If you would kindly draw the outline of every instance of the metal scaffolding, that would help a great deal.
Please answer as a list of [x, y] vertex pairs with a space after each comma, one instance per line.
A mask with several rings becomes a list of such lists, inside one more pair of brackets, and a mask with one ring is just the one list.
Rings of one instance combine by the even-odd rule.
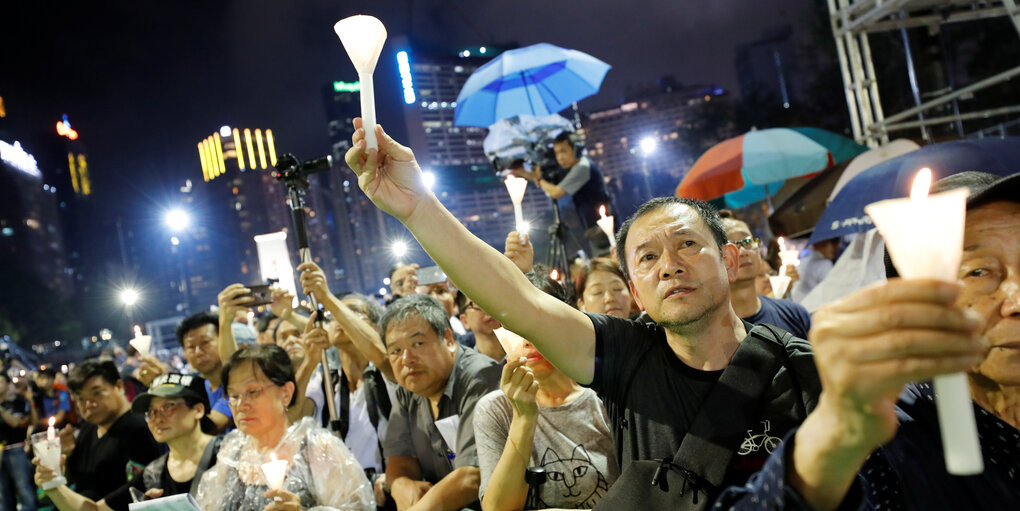
[[[889, 141], [889, 133], [918, 127], [927, 139], [926, 127], [934, 124], [1020, 113], [1020, 105], [1006, 106], [973, 112], [962, 113], [954, 105], [953, 114], [927, 118], [924, 113], [931, 109], [1011, 79], [1020, 74], [1020, 65], [961, 88], [950, 87], [929, 100], [922, 103], [916, 80], [909, 43], [906, 39], [906, 29], [924, 27], [934, 29], [947, 24], [1008, 16], [1020, 37], [1020, 12], [1016, 0], [986, 1], [964, 0], [827, 0], [830, 14], [831, 27], [836, 46], [854, 136], [857, 142], [874, 148]], [[882, 108], [868, 34], [900, 30], [904, 38], [910, 83], [914, 93], [915, 107], [887, 116]]]

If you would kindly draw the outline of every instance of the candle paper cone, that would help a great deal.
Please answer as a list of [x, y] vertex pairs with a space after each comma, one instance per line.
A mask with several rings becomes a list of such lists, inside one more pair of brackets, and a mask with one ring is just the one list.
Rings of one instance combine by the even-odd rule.
[[270, 489], [281, 489], [284, 481], [288, 466], [288, 460], [279, 459], [262, 464], [261, 468], [266, 478], [267, 483]]
[[134, 338], [129, 340], [129, 344], [142, 356], [148, 356], [151, 345], [152, 338], [148, 334], [143, 336], [138, 336]]
[[789, 277], [784, 275], [782, 276], [769, 276], [770, 283], [773, 291], [773, 297], [779, 299], [784, 297], [788, 289], [792, 279]]
[[386, 28], [375, 16], [357, 15], [340, 20], [334, 25], [334, 29], [359, 75], [361, 114], [365, 134], [366, 150], [379, 148], [375, 130], [376, 118], [374, 95], [373, 73], [387, 36]]
[[502, 327], [493, 331], [501, 345], [507, 355], [507, 359], [510, 360], [522, 356], [524, 338], [513, 332]]

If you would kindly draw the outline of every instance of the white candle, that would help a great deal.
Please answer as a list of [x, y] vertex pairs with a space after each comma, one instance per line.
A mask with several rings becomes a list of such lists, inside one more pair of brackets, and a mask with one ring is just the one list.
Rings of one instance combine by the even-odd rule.
[[779, 299], [784, 297], [792, 281], [791, 277], [784, 275], [777, 276], [769, 276], [770, 283], [773, 291], [773, 297]]
[[262, 464], [261, 468], [266, 478], [268, 486], [273, 490], [277, 490], [282, 488], [288, 466], [288, 461], [284, 459], [277, 459], [275, 453], [271, 453], [271, 461]]
[[[930, 169], [924, 168], [919, 171], [913, 183], [910, 199], [885, 200], [868, 205], [865, 210], [883, 236], [891, 259], [901, 276], [906, 279], [935, 279], [956, 282], [962, 255], [966, 207], [967, 189], [957, 189], [929, 196], [928, 191], [932, 178]], [[966, 374], [962, 373], [939, 376], [934, 379], [936, 401], [947, 470], [953, 475], [971, 475], [983, 472], [983, 464]]]
[[514, 209], [516, 229], [519, 234], [521, 243], [524, 243], [525, 221], [524, 223], [522, 208], [522, 202], [526, 189], [528, 183], [526, 179], [515, 176], [511, 174], [507, 176], [504, 182], [512, 201]]
[[606, 205], [601, 205], [599, 209], [600, 218], [597, 220], [597, 224], [609, 238], [610, 246], [611, 248], [616, 246], [614, 232], [614, 215], [606, 216]]
[[779, 277], [786, 277], [786, 268], [788, 265], [799, 266], [799, 251], [795, 249], [787, 250], [784, 239], [783, 237], [778, 237], [777, 241], [780, 249], [779, 253], [781, 260], [781, 267], [779, 270]]
[[48, 421], [47, 438], [48, 441], [52, 441], [56, 438], [55, 423], [55, 417], [50, 417]]
[[366, 149], [379, 148], [375, 133], [376, 117], [374, 98], [373, 74], [387, 35], [384, 25], [375, 17], [363, 15], [357, 15], [340, 20], [333, 27], [359, 75], [361, 112], [365, 133]]

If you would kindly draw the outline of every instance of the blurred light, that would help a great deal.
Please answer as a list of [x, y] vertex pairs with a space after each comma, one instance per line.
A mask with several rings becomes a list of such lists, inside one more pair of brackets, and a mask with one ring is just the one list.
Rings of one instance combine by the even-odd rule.
[[244, 132], [245, 141], [248, 152], [249, 158], [250, 168], [254, 170], [256, 167], [255, 160], [255, 156], [252, 142], [251, 133], [250, 129], [246, 128]]
[[[333, 87], [335, 92], [359, 92], [361, 89], [360, 85], [360, 81], [351, 82], [333, 81]], [[398, 62], [399, 64], [399, 57]]]
[[54, 346], [56, 347], [60, 347], [62, 345], [61, 341], [57, 340], [54, 341]]
[[391, 279], [388, 277], [383, 279], [383, 284], [388, 286], [389, 285], [391, 284]]
[[172, 236], [170, 240], [172, 245], [176, 246], [180, 244], [180, 240], [179, 239], [177, 236]]
[[517, 226], [518, 233], [525, 234], [529, 233], [531, 227], [529, 222], [525, 221], [523, 221], [523, 222]]
[[121, 299], [124, 304], [130, 307], [136, 304], [138, 300], [139, 296], [138, 292], [133, 289], [129, 288], [121, 291], [120, 296]]
[[214, 137], [215, 157], [215, 161], [218, 171], [217, 175], [221, 175], [225, 174], [225, 161], [222, 148], [221, 136], [217, 132]]
[[266, 157], [264, 148], [263, 143], [262, 132], [260, 128], [255, 130], [256, 145], [258, 149], [259, 160], [260, 164], [260, 168], [265, 169], [267, 166]]
[[657, 141], [652, 137], [644, 137], [640, 142], [640, 147], [642, 151], [645, 155], [650, 155], [656, 150], [657, 146]]
[[240, 171], [245, 169], [243, 150], [243, 147], [241, 143], [240, 134], [239, 130], [235, 127], [232, 132], [235, 148], [235, 156], [239, 166]]
[[385, 288], [380, 288], [379, 291], [379, 295], [384, 296], [387, 294], [387, 289]]
[[19, 381], [19, 377], [13, 377], [12, 379], [12, 383], [17, 384]]
[[231, 126], [224, 125], [219, 129], [219, 133], [221, 137], [226, 138], [231, 136], [232, 131], [230, 127]]
[[22, 148], [20, 142], [16, 141], [12, 145], [0, 140], [0, 160], [5, 161], [12, 166], [24, 172], [37, 177], [43, 176], [38, 168], [36, 159]]
[[105, 329], [101, 329], [99, 333], [102, 340], [109, 340], [112, 338], [112, 334], [111, 330], [104, 328]]
[[408, 248], [406, 243], [402, 241], [397, 241], [392, 244], [391, 248], [393, 255], [399, 258], [407, 254]]
[[479, 52], [482, 54], [484, 54], [487, 52], [487, 48], [483, 46], [479, 48]]
[[190, 219], [187, 213], [180, 209], [172, 209], [165, 214], [165, 222], [170, 229], [175, 232], [179, 232], [187, 228], [190, 222]]
[[14, 232], [13, 228], [9, 227], [4, 227], [1, 232], [2, 232], [3, 236], [13, 236]]
[[211, 178], [208, 168], [208, 163], [206, 154], [205, 150], [204, 141], [197, 143], [200, 156], [200, 160], [201, 164], [204, 181], [208, 182]]
[[71, 140], [77, 140], [79, 136], [76, 130], [72, 129], [70, 124], [67, 120], [66, 114], [63, 121], [58, 121], [56, 124], [56, 128], [58, 135], [66, 137]]
[[399, 51], [396, 55], [403, 93], [403, 98], [406, 104], [413, 104], [417, 100], [414, 91], [408, 53], [405, 51]]
[[26, 371], [24, 370], [20, 370], [20, 376], [23, 377], [26, 375]]
[[65, 374], [68, 373], [68, 365], [66, 364], [62, 364], [61, 367], [61, 372]]
[[428, 189], [432, 189], [436, 182], [436, 176], [432, 171], [427, 171], [422, 173], [422, 179], [423, 183]]
[[265, 132], [268, 150], [269, 152], [270, 165], [275, 166], [277, 162], [274, 140], [271, 129], [267, 129]]

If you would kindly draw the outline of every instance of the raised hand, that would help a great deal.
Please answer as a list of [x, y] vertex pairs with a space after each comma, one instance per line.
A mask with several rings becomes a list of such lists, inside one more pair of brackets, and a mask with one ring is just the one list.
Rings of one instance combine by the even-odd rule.
[[247, 308], [247, 303], [252, 301], [251, 290], [243, 285], [238, 283], [227, 286], [217, 296], [221, 321], [225, 318], [228, 322], [232, 322], [236, 313]]
[[523, 235], [523, 242], [521, 241], [522, 237], [515, 231], [511, 231], [506, 238], [504, 255], [512, 261], [522, 272], [526, 273], [531, 271], [533, 267], [534, 255], [534, 249], [528, 234]]
[[301, 337], [301, 341], [305, 348], [307, 358], [313, 358], [318, 359], [321, 353], [321, 350], [329, 348], [329, 336], [325, 328], [315, 326], [317, 317], [319, 312], [315, 310], [309, 318], [304, 331]]
[[302, 292], [307, 295], [313, 295], [319, 303], [326, 303], [332, 296], [329, 290], [325, 274], [319, 266], [313, 262], [304, 262], [296, 268], [300, 272], [300, 279], [302, 287]]
[[538, 389], [538, 383], [532, 371], [526, 367], [527, 358], [521, 357], [515, 360], [508, 360], [503, 369], [501, 379], [500, 388], [509, 400], [517, 416], [535, 416], [538, 412], [536, 397]]
[[272, 313], [276, 316], [284, 320], [294, 311], [292, 306], [295, 295], [285, 288], [273, 286], [271, 294], [272, 301], [269, 306]]
[[381, 125], [376, 125], [376, 133], [380, 149], [366, 150], [365, 135], [362, 125], [362, 121], [359, 117], [354, 119], [355, 132], [352, 138], [353, 146], [346, 153], [345, 160], [359, 178], [359, 186], [368, 197], [381, 209], [399, 220], [403, 221], [410, 217], [417, 207], [423, 200], [434, 197], [422, 180], [421, 170], [410, 149], [398, 143], [385, 133]]

